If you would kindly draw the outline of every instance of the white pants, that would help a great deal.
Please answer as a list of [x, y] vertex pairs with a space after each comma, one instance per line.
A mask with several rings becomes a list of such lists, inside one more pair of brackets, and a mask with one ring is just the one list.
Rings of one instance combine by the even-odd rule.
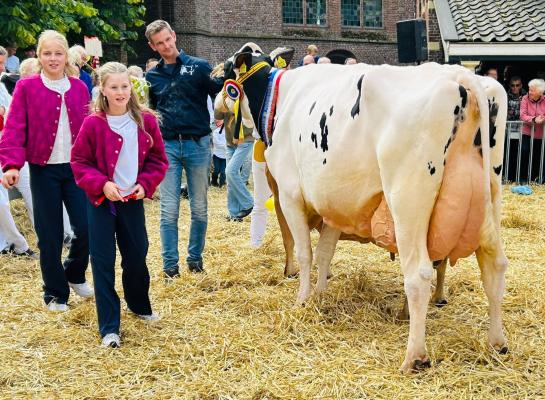
[[250, 235], [250, 243], [252, 247], [257, 248], [261, 246], [265, 234], [268, 216], [268, 211], [265, 207], [265, 203], [272, 194], [267, 181], [265, 172], [266, 168], [266, 163], [253, 160], [252, 158], [252, 169], [254, 192], [254, 206], [251, 214]]
[[[29, 249], [28, 243], [18, 230], [10, 210], [9, 197], [7, 189], [0, 185], [0, 250], [2, 250], [13, 244], [16, 253], [21, 253]], [[20, 173], [20, 181], [17, 186], [23, 196], [24, 196], [23, 192], [26, 192], [25, 187], [25, 182], [28, 187], [27, 197], [24, 199], [28, 209], [29, 205], [27, 199], [30, 199], [30, 210], [32, 210], [32, 201], [30, 195], [30, 189], [28, 175], [28, 165], [24, 166]], [[23, 180], [22, 191], [18, 187], [22, 180]], [[26, 167], [26, 179], [21, 179], [25, 174], [23, 171]], [[2, 178], [3, 174], [0, 170], [0, 179]], [[30, 212], [31, 217], [33, 222], [33, 214]]]

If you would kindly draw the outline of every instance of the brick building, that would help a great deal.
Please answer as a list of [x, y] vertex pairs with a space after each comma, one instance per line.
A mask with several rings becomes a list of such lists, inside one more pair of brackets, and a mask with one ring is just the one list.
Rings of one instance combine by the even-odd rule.
[[[303, 57], [308, 43], [317, 45], [321, 55], [332, 56], [333, 60], [341, 61], [348, 56], [354, 56], [360, 61], [373, 64], [387, 63], [397, 64], [396, 21], [414, 18], [416, 14], [416, 4], [414, 0], [274, 0], [265, 1], [245, 0], [146, 0], [146, 23], [159, 18], [166, 20], [171, 24], [177, 35], [178, 46], [190, 54], [205, 58], [213, 64], [225, 60], [246, 42], [252, 41], [260, 45], [266, 53], [278, 46], [292, 46], [296, 49], [295, 62]], [[137, 50], [137, 56], [129, 58], [130, 63], [144, 64], [146, 59], [155, 55], [148, 46], [141, 30], [142, 39], [132, 46]]]

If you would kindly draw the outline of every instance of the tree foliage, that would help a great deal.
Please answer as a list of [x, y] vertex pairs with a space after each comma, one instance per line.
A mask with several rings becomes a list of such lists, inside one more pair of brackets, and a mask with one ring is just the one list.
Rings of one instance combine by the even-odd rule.
[[71, 36], [78, 35], [82, 42], [82, 35], [97, 36], [102, 42], [120, 41], [123, 45], [128, 40], [133, 40], [137, 38], [136, 28], [145, 24], [143, 19], [145, 13], [144, 0], [23, 0], [0, 1], [0, 43], [16, 42], [22, 48], [36, 43], [39, 35], [43, 30], [52, 29]]

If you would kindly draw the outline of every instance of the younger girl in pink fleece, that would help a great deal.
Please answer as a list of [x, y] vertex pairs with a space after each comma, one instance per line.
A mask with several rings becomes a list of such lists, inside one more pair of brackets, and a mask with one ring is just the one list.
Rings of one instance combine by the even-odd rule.
[[89, 231], [89, 243], [99, 325], [103, 347], [120, 347], [120, 301], [114, 287], [115, 273], [116, 240], [121, 255], [122, 277], [125, 298], [129, 311], [144, 320], [154, 320], [158, 317], [153, 314], [148, 294], [150, 278], [146, 263], [148, 243], [145, 221], [143, 197], [151, 198], [156, 188], [164, 177], [168, 164], [160, 131], [154, 114], [140, 105], [131, 87], [127, 68], [118, 62], [108, 62], [98, 70], [100, 92], [95, 105], [95, 113], [85, 119], [73, 148], [71, 163], [77, 185], [85, 191], [90, 201], [87, 207]]

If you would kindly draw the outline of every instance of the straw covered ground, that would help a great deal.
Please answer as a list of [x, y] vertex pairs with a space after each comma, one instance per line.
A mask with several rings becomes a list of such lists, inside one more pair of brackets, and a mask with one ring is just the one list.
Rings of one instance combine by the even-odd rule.
[[[327, 293], [320, 298], [314, 297], [304, 308], [294, 308], [298, 279], [283, 279], [283, 250], [276, 220], [272, 217], [263, 248], [255, 251], [248, 246], [249, 222], [225, 222], [225, 191], [210, 189], [210, 220], [205, 258], [206, 274], [184, 274], [169, 284], [162, 279], [159, 232], [159, 201], [147, 202], [147, 221], [150, 239], [149, 266], [152, 279], [151, 290], [152, 304], [163, 319], [151, 326], [129, 315], [123, 305], [122, 320], [122, 349], [100, 349], [94, 302], [71, 297], [69, 313], [55, 314], [45, 311], [41, 297], [41, 277], [37, 263], [0, 255], [0, 289], [3, 303], [0, 312], [0, 394], [1, 398], [79, 398], [286, 399], [532, 399], [545, 398], [545, 189], [541, 187], [528, 197], [514, 195], [504, 189], [503, 237], [510, 262], [504, 306], [504, 321], [510, 352], [504, 357], [487, 348], [487, 304], [474, 256], [447, 270], [447, 306], [441, 309], [429, 306], [426, 343], [434, 366], [429, 371], [406, 377], [397, 372], [404, 356], [409, 324], [394, 318], [403, 301], [402, 280], [398, 261], [391, 262], [386, 252], [372, 245], [340, 242], [331, 266], [334, 274]], [[14, 204], [17, 223], [35, 248], [35, 240], [19, 199]], [[188, 203], [182, 203], [180, 250], [184, 258], [188, 229]], [[118, 275], [118, 293], [122, 291]]]

